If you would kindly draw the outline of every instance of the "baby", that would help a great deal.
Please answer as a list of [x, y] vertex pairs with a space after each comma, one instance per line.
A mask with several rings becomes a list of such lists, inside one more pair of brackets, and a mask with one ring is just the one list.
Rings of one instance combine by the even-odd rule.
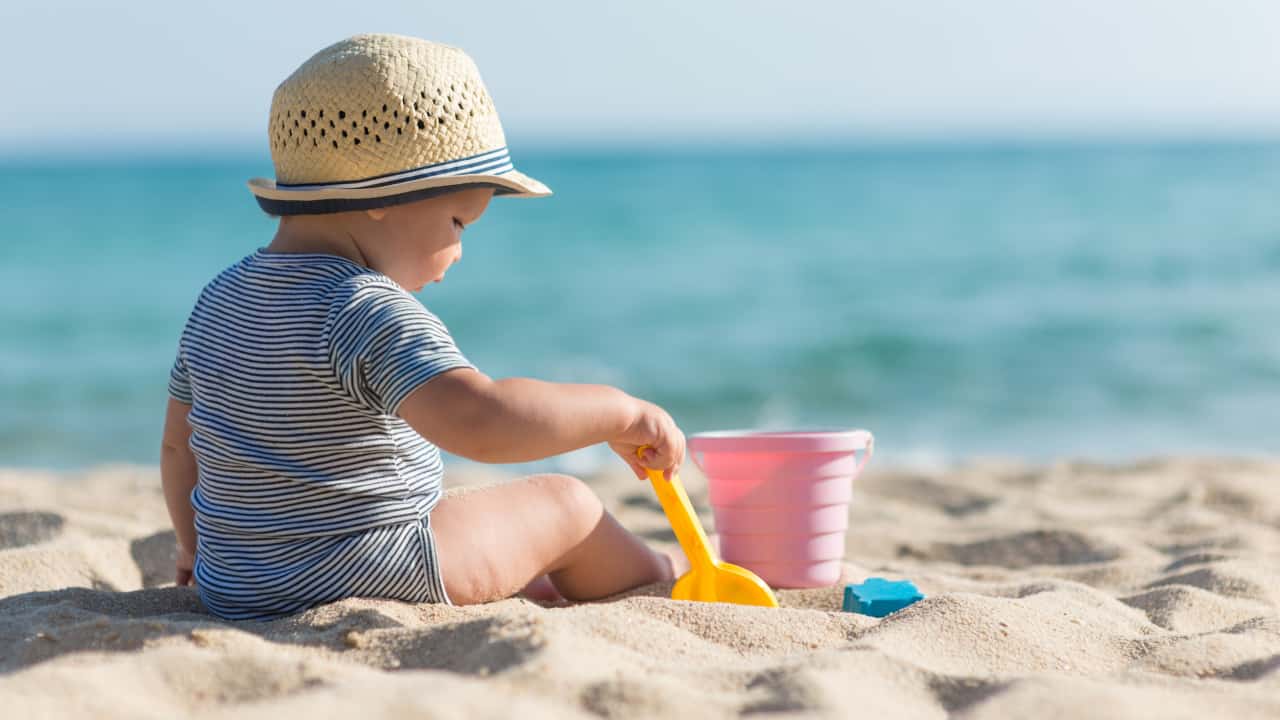
[[550, 383], [521, 378], [494, 380], [472, 367], [441, 322], [409, 293], [441, 280], [462, 254], [461, 233], [483, 215], [493, 195], [546, 196], [548, 188], [513, 168], [492, 102], [470, 57], [455, 48], [397, 35], [362, 35], [321, 50], [284, 81], [274, 93], [268, 130], [277, 179], [249, 182], [261, 207], [281, 220], [271, 243], [223, 271], [201, 292], [183, 333], [170, 379], [161, 464], [164, 493], [179, 545], [177, 583], [194, 582], [208, 610], [229, 619], [269, 619], [349, 596], [372, 596], [419, 602], [481, 603], [528, 590], [579, 600], [600, 598], [646, 583], [673, 579], [677, 560], [650, 549], [614, 519], [584, 482], [549, 473], [462, 494], [443, 496], [440, 450], [489, 464], [530, 461], [605, 442], [643, 479], [646, 467], [674, 473], [684, 455], [684, 437], [666, 411], [612, 387]]

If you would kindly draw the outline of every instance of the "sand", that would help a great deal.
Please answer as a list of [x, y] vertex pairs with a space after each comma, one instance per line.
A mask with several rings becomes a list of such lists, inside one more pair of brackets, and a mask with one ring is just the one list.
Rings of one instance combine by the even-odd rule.
[[[155, 468], [105, 467], [78, 474], [0, 470], [0, 714], [7, 718], [153, 718], [412, 717], [497, 718], [798, 716], [891, 718], [1280, 717], [1280, 461], [1161, 459], [1120, 466], [1064, 462], [1041, 467], [985, 460], [935, 473], [873, 468], [857, 484], [845, 572], [851, 582], [872, 575], [913, 579], [928, 598], [883, 620], [839, 612], [840, 588], [780, 592], [781, 610], [669, 601], [657, 585], [595, 605], [543, 606], [520, 598], [478, 607], [443, 607], [367, 599], [345, 600], [272, 623], [226, 623], [205, 613], [192, 589], [172, 587], [172, 543]], [[591, 480], [622, 522], [660, 544], [673, 541], [648, 487], [622, 474]], [[474, 468], [449, 475], [451, 486], [491, 481], [494, 474]], [[685, 475], [696, 504], [705, 503], [704, 482], [693, 470]]]

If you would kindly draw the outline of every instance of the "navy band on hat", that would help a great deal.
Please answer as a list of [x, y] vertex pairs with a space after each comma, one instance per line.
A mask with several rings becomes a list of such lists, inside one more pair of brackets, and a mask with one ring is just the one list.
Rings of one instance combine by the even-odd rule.
[[381, 208], [403, 204], [473, 188], [492, 187], [496, 196], [515, 192], [511, 188], [491, 182], [478, 181], [470, 183], [462, 183], [407, 191], [400, 194], [366, 198], [338, 198], [303, 200], [278, 200], [259, 196], [255, 197], [260, 207], [270, 215], [279, 216], [306, 214], [325, 214]]

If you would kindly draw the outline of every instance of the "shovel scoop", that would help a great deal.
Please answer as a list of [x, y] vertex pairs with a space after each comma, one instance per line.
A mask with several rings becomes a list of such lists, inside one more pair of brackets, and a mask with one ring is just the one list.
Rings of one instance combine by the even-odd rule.
[[673, 473], [669, 482], [661, 471], [646, 468], [651, 483], [681, 547], [690, 562], [691, 570], [677, 580], [672, 592], [672, 599], [689, 601], [718, 602], [778, 608], [778, 603], [772, 591], [763, 580], [747, 569], [719, 560], [714, 553], [678, 475]]

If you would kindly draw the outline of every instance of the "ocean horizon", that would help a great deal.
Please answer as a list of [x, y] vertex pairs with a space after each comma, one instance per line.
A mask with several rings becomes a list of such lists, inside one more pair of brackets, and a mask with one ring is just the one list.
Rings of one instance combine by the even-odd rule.
[[[444, 282], [417, 295], [447, 325], [468, 357], [488, 375], [613, 384], [667, 407], [686, 432], [749, 427], [863, 427], [877, 435], [877, 461], [891, 464], [946, 463], [983, 454], [1046, 461], [1063, 457], [1116, 460], [1167, 454], [1274, 454], [1280, 409], [1280, 142], [972, 141], [765, 147], [512, 148], [517, 167], [549, 184], [557, 194], [545, 200], [498, 199], [464, 238], [465, 257]], [[268, 243], [274, 228], [244, 187], [249, 176], [271, 174], [269, 156], [246, 148], [143, 156], [75, 151], [48, 157], [0, 156], [8, 241], [0, 252], [0, 466], [75, 468], [109, 462], [156, 463], [167, 376], [182, 325], [200, 288], [222, 268]], [[586, 473], [608, 459], [599, 449], [547, 464]]]

